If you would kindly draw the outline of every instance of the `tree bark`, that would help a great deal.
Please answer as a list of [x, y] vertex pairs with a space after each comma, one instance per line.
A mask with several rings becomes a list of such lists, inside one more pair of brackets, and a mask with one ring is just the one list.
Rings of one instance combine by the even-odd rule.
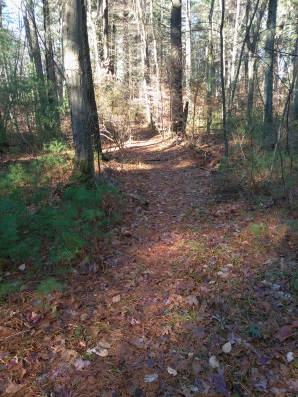
[[54, 136], [60, 134], [60, 115], [58, 109], [58, 88], [55, 70], [55, 64], [53, 50], [51, 28], [51, 21], [50, 17], [49, 4], [48, 0], [43, 0], [44, 32], [45, 30], [45, 56], [46, 60], [47, 86], [47, 91], [48, 103], [50, 107], [50, 125]]
[[84, 45], [82, 35], [83, 28], [82, 9], [81, 0], [63, 0], [63, 39], [64, 61], [65, 74], [69, 97], [75, 154], [74, 165], [74, 173], [78, 178], [87, 179], [94, 176], [94, 162], [91, 135], [91, 127], [87, 94], [87, 84], [84, 66]]
[[44, 133], [48, 128], [47, 115], [47, 100], [45, 88], [45, 82], [43, 70], [41, 54], [38, 37], [38, 32], [35, 17], [34, 5], [32, 0], [28, 0], [23, 18], [25, 27], [26, 36], [28, 44], [29, 55], [31, 59], [34, 63], [37, 80], [37, 87], [40, 105], [41, 114], [37, 116], [37, 122], [40, 126]]
[[[293, 67], [294, 87], [294, 98], [292, 112], [292, 116], [294, 120], [298, 120], [298, 80], [297, 76], [298, 60], [298, 25], [297, 23], [296, 34], [297, 36], [295, 46], [295, 50], [293, 62]], [[297, 20], [298, 22], [298, 17]]]
[[84, 68], [86, 77], [87, 95], [88, 104], [89, 108], [90, 126], [90, 132], [94, 142], [95, 149], [97, 153], [98, 157], [98, 162], [99, 174], [100, 172], [100, 157], [103, 157], [100, 132], [99, 125], [99, 121], [93, 81], [93, 75], [91, 63], [89, 42], [88, 38], [87, 23], [87, 18], [86, 7], [83, 0], [81, 0], [82, 12], [82, 32], [83, 46]]
[[264, 60], [265, 64], [264, 96], [264, 105], [263, 128], [263, 146], [267, 148], [271, 147], [275, 143], [276, 139], [276, 135], [274, 131], [274, 127], [273, 123], [274, 119], [273, 114], [273, 80], [274, 58], [275, 60], [274, 52], [275, 38], [276, 22], [277, 0], [269, 0], [268, 8], [267, 31], [266, 35], [265, 52], [265, 56]]
[[186, 97], [186, 101], [188, 101], [188, 105], [190, 108], [191, 104], [191, 100], [190, 102], [191, 94], [191, 73], [192, 69], [191, 64], [192, 58], [191, 37], [191, 0], [186, 0], [186, 10], [185, 14], [186, 20], [185, 41], [185, 75]]
[[[264, 15], [267, 2], [267, 0], [263, 0], [260, 8], [257, 1], [254, 14], [257, 11], [257, 18], [255, 24], [252, 25], [254, 15], [252, 17], [249, 24], [249, 5], [247, 5], [246, 16], [246, 31], [250, 34], [246, 34], [245, 40], [248, 51], [248, 82], [247, 105], [246, 126], [246, 130], [249, 131], [252, 129], [253, 119], [252, 115], [254, 102], [255, 81], [257, 70], [258, 61], [255, 55], [257, 52], [258, 43], [259, 39], [259, 33], [262, 19]], [[248, 26], [251, 25], [251, 28]]]
[[221, 13], [220, 36], [220, 70], [221, 80], [222, 102], [222, 123], [223, 133], [225, 152], [225, 157], [228, 157], [229, 153], [228, 133], [227, 126], [226, 100], [225, 83], [225, 58], [224, 35], [224, 31], [225, 9], [225, 0], [222, 0], [221, 5]]
[[183, 133], [183, 104], [182, 81], [182, 51], [181, 28], [181, 0], [172, 0], [171, 17], [171, 68], [170, 72], [171, 78], [171, 98], [172, 130], [176, 133]]
[[208, 44], [206, 51], [207, 51], [207, 63], [206, 61], [207, 69], [206, 73], [207, 79], [207, 91], [206, 95], [207, 101], [207, 137], [211, 136], [210, 135], [212, 122], [212, 97], [214, 92], [214, 88], [215, 70], [214, 65], [213, 42], [213, 22], [214, 4], [214, 0], [211, 0], [210, 10], [208, 19], [209, 21]]
[[103, 65], [106, 71], [108, 72], [110, 71], [110, 67], [109, 62], [110, 64], [109, 53], [109, 21], [108, 4], [108, 0], [102, 0], [102, 19], [103, 27], [102, 25], [103, 31]]

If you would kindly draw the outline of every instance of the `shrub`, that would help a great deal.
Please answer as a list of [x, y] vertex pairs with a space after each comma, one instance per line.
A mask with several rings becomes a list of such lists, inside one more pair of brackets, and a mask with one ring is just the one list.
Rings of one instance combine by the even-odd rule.
[[15, 263], [29, 261], [36, 263], [42, 260], [49, 260], [54, 264], [64, 261], [70, 261], [94, 238], [101, 235], [107, 231], [107, 226], [116, 219], [117, 214], [106, 214], [103, 207], [103, 198], [107, 195], [115, 195], [115, 188], [95, 183], [93, 185], [67, 186], [53, 184], [53, 179], [57, 171], [62, 166], [69, 167], [69, 162], [65, 156], [65, 148], [59, 144], [55, 143], [47, 146], [43, 156], [26, 167], [20, 164], [11, 166], [7, 172], [0, 174], [0, 259], [9, 260]]

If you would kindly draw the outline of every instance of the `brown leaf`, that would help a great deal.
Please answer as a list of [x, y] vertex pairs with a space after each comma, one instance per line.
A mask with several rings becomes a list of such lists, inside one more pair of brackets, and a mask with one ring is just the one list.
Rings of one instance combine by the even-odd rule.
[[167, 324], [167, 326], [163, 326], [161, 330], [161, 335], [166, 335], [170, 334], [172, 330], [172, 326], [168, 326]]
[[69, 349], [64, 349], [61, 354], [61, 358], [68, 362], [72, 363], [76, 358], [78, 354], [75, 350]]
[[4, 338], [13, 334], [14, 333], [11, 329], [10, 331], [10, 328], [4, 326], [0, 326], [0, 330], [1, 338], [0, 340]]
[[287, 383], [290, 390], [296, 393], [298, 393], [298, 380], [291, 379], [293, 380], [289, 380], [288, 383]]
[[114, 296], [113, 295], [112, 301], [113, 303], [117, 303], [120, 302], [121, 298], [121, 295], [119, 294]]
[[18, 384], [12, 383], [6, 388], [5, 392], [8, 394], [14, 394], [18, 391], [25, 385], [21, 384]]
[[282, 342], [289, 338], [293, 336], [292, 329], [292, 327], [288, 325], [284, 325], [275, 335], [275, 338], [281, 341]]
[[145, 343], [147, 339], [142, 337], [138, 337], [140, 338], [137, 338], [131, 341], [131, 343], [135, 346], [140, 349], [144, 348]]
[[79, 358], [73, 362], [73, 364], [77, 370], [81, 370], [86, 367], [90, 365], [91, 362], [87, 360], [84, 360], [80, 358]]

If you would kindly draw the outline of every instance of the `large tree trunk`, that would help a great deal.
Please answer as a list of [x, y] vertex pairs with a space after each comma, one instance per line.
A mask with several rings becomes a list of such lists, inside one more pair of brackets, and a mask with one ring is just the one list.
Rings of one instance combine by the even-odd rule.
[[91, 136], [91, 132], [89, 109], [87, 95], [87, 85], [84, 67], [84, 45], [82, 35], [83, 28], [82, 17], [82, 9], [81, 0], [63, 0], [63, 41], [64, 59], [65, 77], [68, 90], [70, 107], [73, 136], [75, 153], [74, 166], [75, 175], [82, 179], [93, 177], [94, 173], [94, 162]]
[[170, 73], [171, 77], [171, 103], [172, 125], [172, 130], [177, 133], [182, 133], [184, 125], [183, 120], [183, 104], [182, 81], [182, 52], [181, 29], [181, 0], [172, 0], [171, 17], [171, 61], [170, 65], [171, 67]]
[[88, 38], [87, 25], [87, 19], [86, 8], [83, 0], [81, 0], [82, 10], [82, 30], [84, 66], [86, 78], [87, 92], [87, 97], [89, 109], [90, 125], [90, 132], [93, 139], [95, 145], [95, 149], [98, 155], [98, 167], [100, 173], [100, 157], [103, 157], [102, 150], [99, 123], [97, 108], [94, 89], [92, 68], [91, 63], [89, 42]]
[[276, 140], [276, 135], [274, 131], [274, 127], [273, 106], [272, 99], [273, 101], [273, 80], [274, 58], [275, 58], [274, 54], [275, 36], [276, 22], [277, 0], [269, 0], [268, 8], [267, 31], [266, 35], [265, 52], [265, 69], [264, 92], [264, 105], [263, 128], [263, 146], [268, 148], [274, 144]]

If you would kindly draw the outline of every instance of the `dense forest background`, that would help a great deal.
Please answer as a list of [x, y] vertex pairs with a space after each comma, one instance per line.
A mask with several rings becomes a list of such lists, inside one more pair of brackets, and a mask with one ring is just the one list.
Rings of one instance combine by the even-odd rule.
[[[201, 144], [214, 136], [222, 137], [224, 145], [223, 161], [228, 167], [235, 160], [243, 166], [237, 170], [239, 181], [256, 185], [261, 178], [264, 184], [273, 182], [286, 191], [293, 189], [294, 165], [297, 154], [298, 82], [297, 76], [297, 4], [293, 1], [258, 1], [244, 3], [240, 1], [179, 1], [167, 2], [154, 0], [79, 2], [64, 1], [63, 5], [54, 1], [35, 2], [30, 0], [9, 7], [1, 0], [1, 81], [0, 144], [3, 151], [7, 147], [14, 150], [21, 144], [34, 146], [60, 137], [67, 132], [73, 90], [69, 88], [75, 84], [89, 92], [85, 123], [91, 122], [92, 126], [87, 127], [93, 138], [93, 145], [101, 152], [100, 138], [121, 145], [131, 137], [136, 128], [147, 126], [163, 136], [170, 132], [192, 139], [195, 144]], [[78, 32], [77, 40], [78, 58], [84, 58], [83, 65], [77, 65], [83, 78], [80, 82], [73, 82], [69, 72], [68, 34], [74, 36]], [[69, 15], [68, 8], [79, 11], [78, 15]], [[95, 96], [96, 103], [90, 98]]]

